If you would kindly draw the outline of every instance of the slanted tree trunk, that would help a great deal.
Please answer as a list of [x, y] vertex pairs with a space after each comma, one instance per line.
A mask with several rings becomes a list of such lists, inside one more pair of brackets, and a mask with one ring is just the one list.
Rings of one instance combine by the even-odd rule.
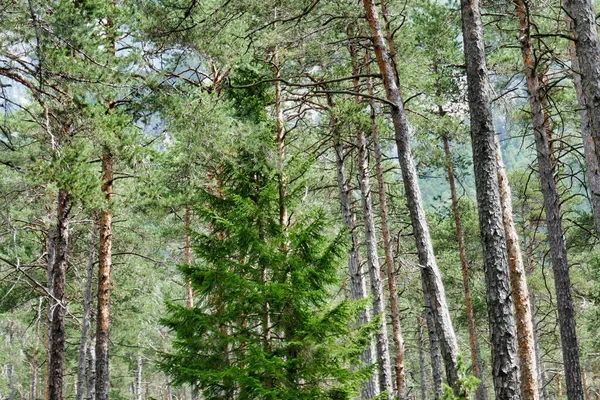
[[109, 396], [109, 338], [110, 316], [111, 277], [112, 257], [112, 218], [111, 203], [113, 192], [113, 157], [109, 150], [105, 149], [102, 156], [103, 190], [106, 203], [105, 208], [101, 211], [100, 224], [99, 251], [98, 298], [97, 302], [96, 361], [96, 399], [101, 400], [108, 400]]
[[56, 216], [57, 224], [54, 232], [53, 249], [53, 261], [51, 277], [52, 287], [51, 293], [52, 297], [50, 313], [50, 333], [49, 346], [50, 350], [49, 359], [48, 396], [49, 400], [63, 400], [63, 378], [65, 343], [65, 321], [66, 299], [65, 294], [69, 244], [69, 229], [71, 201], [68, 191], [59, 190]]
[[[385, 254], [385, 260], [390, 302], [390, 310], [393, 332], [393, 338], [395, 353], [395, 359], [394, 366], [396, 374], [396, 383], [397, 397], [402, 400], [406, 399], [408, 394], [408, 390], [406, 382], [404, 341], [400, 321], [396, 280], [394, 268], [394, 260], [393, 245], [390, 233], [388, 218], [388, 211], [386, 191], [382, 163], [382, 151], [378, 135], [378, 130], [376, 109], [374, 100], [371, 97], [370, 102], [371, 130], [371, 140], [374, 146], [375, 164], [379, 195], [379, 207], [383, 242]], [[369, 95], [373, 96], [374, 92], [371, 77], [367, 82]], [[371, 59], [367, 54], [367, 67]], [[367, 74], [370, 74], [370, 67], [367, 68]]]
[[466, 62], [473, 160], [479, 213], [479, 219], [484, 255], [484, 264], [492, 354], [492, 372], [496, 398], [505, 400], [520, 399], [520, 392], [517, 359], [516, 333], [507, 258], [506, 243], [498, 182], [498, 168], [496, 158], [496, 146], [491, 107], [482, 24], [478, 0], [461, 0], [464, 50]]
[[427, 375], [427, 371], [425, 359], [425, 354], [423, 332], [424, 319], [420, 316], [417, 316], [417, 343], [419, 359], [419, 364], [420, 370], [419, 372], [420, 382], [421, 400], [427, 400], [427, 395], [429, 384]]
[[[585, 124], [589, 120], [589, 130], [593, 143], [595, 162], [588, 163], [588, 173], [596, 175], [590, 181], [590, 185], [600, 182], [600, 170], [598, 166], [600, 162], [600, 42], [598, 36], [598, 30], [592, 0], [564, 0], [564, 7], [571, 20], [569, 24], [575, 39], [574, 48], [577, 60], [577, 65], [573, 64], [572, 68], [579, 73], [583, 97], [578, 99], [579, 105], [585, 104], [587, 119], [582, 118], [584, 139], [586, 134]], [[566, 371], [567, 387], [574, 387], [568, 395], [581, 395], [579, 388], [581, 384], [576, 371]], [[592, 195], [594, 203], [600, 199], [595, 199], [600, 193], [593, 193], [594, 187], [592, 186]], [[597, 229], [600, 228], [596, 219]], [[574, 376], [569, 377], [570, 373]], [[577, 77], [575, 83], [577, 84]]]
[[96, 227], [94, 223], [91, 230], [91, 238], [85, 284], [84, 295], [82, 323], [81, 341], [79, 349], [77, 373], [76, 396], [76, 400], [81, 400], [85, 398], [85, 393], [87, 358], [87, 348], [89, 340], [89, 335], [91, 324], [92, 287], [93, 283], [94, 266], [95, 260], [96, 236], [94, 232]]
[[434, 399], [435, 400], [441, 400], [443, 397], [443, 380], [442, 363], [440, 351], [440, 344], [435, 325], [432, 309], [430, 305], [428, 296], [424, 296], [425, 302], [425, 319], [428, 331], [429, 344], [431, 363]]
[[[576, 45], [574, 40], [569, 40], [569, 49], [571, 64], [572, 75], [574, 83], [581, 121], [581, 133], [583, 140], [584, 155], [586, 162], [586, 173], [588, 180], [588, 188], [590, 196], [596, 231], [600, 233], [600, 166], [598, 158], [596, 156], [594, 140], [591, 134], [591, 127], [587, 109], [585, 96], [583, 90], [581, 74], [581, 70], [576, 52]], [[569, 34], [574, 37], [574, 23], [570, 17], [566, 14], [569, 30]]]
[[[353, 300], [360, 300], [367, 297], [367, 291], [364, 271], [360, 260], [358, 235], [355, 214], [352, 209], [351, 200], [351, 192], [348, 186], [345, 174], [345, 163], [346, 153], [343, 144], [340, 140], [335, 118], [332, 116], [330, 122], [330, 126], [334, 139], [334, 149], [336, 158], [337, 170], [337, 180], [343, 217], [347, 229], [350, 237], [350, 247], [348, 251], [348, 273], [350, 277], [350, 295]], [[370, 399], [375, 397], [380, 393], [379, 382], [375, 377], [371, 377], [364, 385], [361, 389], [361, 399]], [[376, 351], [372, 341], [367, 348], [361, 354], [361, 361], [367, 366], [373, 365], [376, 355]], [[363, 325], [369, 322], [371, 318], [369, 307], [361, 311], [357, 322], [358, 326]], [[330, 108], [334, 105], [330, 95], [328, 101]]]
[[368, 150], [365, 136], [363, 131], [360, 128], [357, 133], [358, 159], [359, 181], [361, 195], [367, 252], [367, 259], [369, 267], [369, 274], [371, 282], [371, 288], [373, 299], [373, 314], [374, 318], [380, 318], [380, 322], [375, 336], [379, 361], [380, 385], [382, 391], [387, 391], [388, 396], [392, 397], [393, 391], [392, 376], [390, 362], [389, 345], [386, 320], [384, 292], [378, 255], [376, 231], [372, 206], [370, 177], [368, 159]]
[[[552, 160], [545, 114], [543, 109], [541, 87], [536, 68], [536, 57], [531, 40], [527, 6], [524, 0], [515, 0], [520, 29], [520, 40], [527, 81], [533, 126], [534, 137], [537, 151], [538, 171], [543, 197], [554, 277], [559, 319], [565, 376], [569, 400], [584, 400], [580, 367], [574, 307], [572, 298], [566, 245], [562, 227], [562, 216], [560, 210], [560, 200], [555, 179], [555, 170]], [[596, 65], [599, 80], [595, 83], [600, 86], [600, 66]], [[529, 384], [530, 390], [537, 386], [537, 382]], [[600, 107], [600, 98], [596, 98], [596, 105]], [[600, 46], [599, 51], [596, 61], [600, 61]], [[529, 315], [528, 321], [529, 325], [532, 317]], [[600, 88], [595, 93], [600, 94]], [[531, 353], [533, 357], [533, 343]], [[529, 304], [526, 309], [529, 313]]]
[[484, 383], [484, 376], [480, 358], [479, 347], [475, 324], [470, 285], [469, 271], [469, 267], [466, 250], [464, 234], [459, 206], [459, 201], [456, 188], [453, 164], [450, 151], [449, 141], [447, 136], [443, 134], [442, 138], [446, 160], [447, 179], [450, 187], [452, 207], [455, 223], [463, 281], [465, 307], [467, 316], [467, 320], [471, 360], [473, 367], [473, 375], [480, 379], [481, 383], [477, 390], [476, 395], [476, 400], [487, 400], [487, 389]]
[[448, 383], [458, 394], [458, 346], [445, 296], [445, 291], [439, 270], [434, 256], [433, 247], [426, 219], [421, 193], [418, 185], [417, 174], [412, 155], [408, 122], [405, 113], [403, 101], [393, 69], [385, 40], [379, 23], [379, 19], [374, 0], [363, 0], [363, 4], [370, 29], [377, 61], [386, 91], [387, 100], [392, 104], [390, 108], [394, 128], [400, 166], [415, 238], [422, 275], [422, 280], [427, 281], [425, 295], [429, 299], [441, 345], [441, 350], [444, 361]]

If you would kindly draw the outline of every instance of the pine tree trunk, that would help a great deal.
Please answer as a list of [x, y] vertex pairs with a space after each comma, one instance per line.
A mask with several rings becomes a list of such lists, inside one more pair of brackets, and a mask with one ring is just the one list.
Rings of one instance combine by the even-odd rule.
[[446, 160], [447, 177], [450, 187], [452, 207], [455, 222], [463, 282], [465, 306], [467, 316], [467, 320], [471, 358], [473, 369], [473, 375], [480, 379], [481, 383], [477, 390], [476, 395], [477, 400], [487, 400], [487, 389], [484, 383], [484, 376], [481, 362], [479, 354], [479, 347], [475, 324], [470, 285], [469, 270], [462, 221], [460, 214], [458, 197], [457, 193], [448, 137], [444, 134], [442, 138]]
[[492, 117], [482, 24], [478, 0], [461, 0], [462, 10], [463, 38], [466, 63], [473, 158], [481, 234], [484, 254], [484, 267], [487, 295], [489, 324], [491, 335], [492, 361], [492, 372], [496, 398], [505, 400], [520, 399], [520, 392], [517, 359], [516, 333], [511, 294], [505, 236], [498, 183], [495, 136]]
[[142, 382], [143, 374], [143, 364], [141, 355], [137, 355], [137, 368], [136, 372], [135, 391], [136, 400], [142, 400], [143, 396], [143, 380]]
[[422, 274], [422, 279], [427, 282], [425, 296], [429, 297], [436, 326], [436, 330], [441, 344], [441, 350], [444, 361], [448, 383], [454, 390], [458, 392], [458, 346], [445, 296], [445, 291], [433, 251], [433, 246], [427, 223], [420, 190], [418, 185], [416, 169], [413, 162], [408, 122], [405, 114], [403, 101], [390, 60], [390, 56], [382, 33], [374, 0], [362, 0], [371, 32], [378, 66], [385, 86], [387, 99], [392, 105], [390, 109], [394, 128], [400, 166], [415, 238]]
[[[191, 266], [191, 258], [192, 254], [190, 237], [191, 221], [191, 207], [187, 204], [185, 208], [184, 227], [185, 232], [184, 241], [184, 261], [187, 266]], [[186, 295], [186, 303], [187, 307], [192, 308], [194, 307], [193, 291], [190, 282], [186, 281], [185, 285]]]
[[440, 352], [440, 346], [439, 339], [437, 334], [432, 310], [427, 296], [425, 296], [425, 319], [428, 331], [429, 344], [431, 361], [432, 376], [433, 386], [434, 400], [441, 400], [443, 397], [443, 387], [442, 366], [442, 362]]
[[535, 353], [537, 370], [538, 382], [538, 391], [540, 395], [540, 400], [548, 400], [550, 399], [546, 385], [547, 380], [544, 366], [541, 353], [539, 334], [539, 329], [536, 317], [535, 297], [534, 293], [530, 289], [530, 302], [531, 308], [532, 322], [534, 329], [534, 335]]
[[76, 400], [81, 400], [85, 398], [85, 393], [87, 358], [87, 348], [89, 340], [89, 335], [91, 324], [92, 287], [93, 283], [94, 263], [96, 243], [96, 235], [93, 233], [96, 227], [94, 223], [91, 230], [91, 240], [85, 284], [83, 309], [82, 324], [81, 341], [79, 349], [77, 373]]
[[[587, 167], [586, 172], [588, 180], [588, 188], [590, 196], [596, 231], [600, 233], [600, 166], [598, 158], [596, 157], [594, 140], [591, 135], [591, 128], [582, 83], [581, 70], [576, 52], [576, 45], [574, 40], [569, 40], [569, 49], [571, 64], [572, 75], [574, 83], [581, 121], [581, 131], [583, 142], [584, 154]], [[566, 16], [569, 28], [569, 34], [574, 37], [574, 23], [567, 14]]]
[[[531, 39], [527, 8], [524, 0], [515, 0], [517, 7], [517, 13], [519, 20], [521, 45], [526, 74], [533, 125], [534, 137], [536, 144], [539, 176], [544, 202], [548, 234], [554, 277], [563, 355], [563, 360], [568, 397], [572, 400], [583, 400], [582, 378], [580, 369], [574, 306], [572, 298], [566, 245], [563, 233], [559, 194], [555, 178], [555, 169], [552, 161], [545, 114], [543, 110], [541, 88], [536, 69], [535, 55]], [[600, 66], [595, 66], [598, 70], [598, 85], [600, 85]], [[600, 45], [599, 50], [597, 61], [600, 61]]]
[[513, 218], [511, 191], [499, 143], [496, 139], [498, 170], [498, 178], [505, 233], [512, 292], [512, 297], [514, 302], [520, 372], [522, 400], [539, 400], [539, 388], [535, 352], [534, 331], [532, 321], [529, 293], [524, 265], [517, 232]]
[[563, 354], [569, 398], [576, 399], [583, 399], [583, 392], [581, 384], [581, 378], [574, 312], [571, 295], [566, 245], [563, 234], [559, 195], [554, 175], [554, 166], [552, 161], [545, 114], [543, 110], [541, 88], [536, 69], [534, 49], [531, 41], [527, 7], [524, 0], [516, 0], [517, 10], [520, 26], [520, 38], [524, 63], [525, 64], [533, 126], [537, 152], [539, 176], [543, 195], [555, 282], [559, 315], [559, 323], [561, 331]]
[[[600, 42], [598, 36], [598, 30], [592, 0], [564, 0], [564, 5], [567, 15], [571, 19], [570, 26], [575, 38], [575, 52], [578, 63], [572, 65], [572, 69], [579, 71], [583, 98], [578, 100], [581, 107], [582, 100], [585, 106], [587, 117], [582, 119], [584, 139], [586, 134], [586, 124], [589, 120], [589, 130], [593, 143], [595, 162], [588, 162], [588, 174], [596, 174], [590, 181], [593, 205], [600, 200], [596, 198], [600, 193], [594, 193], [595, 186], [600, 180], [600, 131]], [[582, 396], [581, 379], [577, 377], [577, 371], [566, 371], [567, 390], [569, 396]], [[600, 228], [598, 219], [596, 219], [597, 230]], [[572, 347], [572, 343], [568, 347]], [[580, 397], [572, 397], [575, 399]], [[575, 83], [577, 84], [577, 77]]]
[[38, 378], [39, 366], [37, 365], [37, 361], [34, 360], [34, 361], [31, 366], [32, 370], [31, 387], [30, 400], [37, 400], [37, 394]]
[[[332, 117], [330, 125], [335, 140], [334, 149], [336, 157], [337, 169], [337, 179], [344, 222], [350, 235], [350, 242], [348, 266], [348, 271], [350, 278], [350, 295], [353, 300], [360, 300], [367, 297], [367, 292], [364, 272], [359, 255], [359, 244], [357, 232], [356, 219], [350, 202], [351, 194], [345, 175], [345, 154], [344, 147], [339, 137], [339, 133], [335, 132], [336, 128], [336, 123], [334, 118]], [[361, 399], [370, 399], [375, 397], [380, 393], [379, 382], [375, 377], [371, 377], [364, 385], [361, 389]], [[367, 366], [373, 365], [376, 354], [372, 341], [369, 345], [361, 354], [361, 361]], [[358, 326], [368, 323], [371, 319], [369, 308], [365, 308], [360, 314], [358, 320]], [[329, 105], [333, 107], [333, 103], [329, 97]]]
[[88, 347], [88, 360], [87, 383], [87, 400], [96, 400], [96, 356], [95, 347], [96, 339], [94, 335], [90, 340], [90, 343]]
[[99, 400], [108, 400], [109, 396], [109, 338], [110, 316], [111, 275], [112, 259], [112, 220], [111, 201], [113, 193], [113, 161], [112, 154], [105, 148], [102, 157], [103, 184], [102, 189], [105, 195], [105, 199], [106, 203], [105, 208], [101, 211], [100, 226], [99, 249], [98, 299], [97, 311], [96, 352], [96, 398]]
[[372, 206], [371, 187], [368, 160], [368, 151], [364, 132], [359, 129], [357, 135], [358, 157], [359, 181], [361, 195], [365, 233], [365, 239], [367, 250], [367, 259], [369, 267], [369, 274], [371, 282], [371, 288], [373, 299], [373, 318], [380, 318], [380, 322], [376, 335], [376, 342], [379, 361], [380, 382], [381, 390], [386, 391], [391, 398], [393, 391], [392, 376], [390, 362], [389, 345], [386, 320], [384, 292], [378, 255], [377, 244], [376, 231]]
[[68, 261], [69, 237], [69, 215], [71, 207], [71, 202], [69, 194], [64, 190], [60, 190], [58, 196], [58, 203], [56, 217], [57, 222], [53, 247], [52, 284], [52, 295], [54, 299], [51, 303], [50, 315], [51, 315], [49, 344], [50, 352], [48, 387], [48, 398], [51, 400], [62, 400], [64, 359], [65, 347], [65, 318], [66, 299], [65, 295], [66, 279], [66, 273]]
[[427, 376], [427, 371], [425, 359], [425, 354], [423, 332], [424, 319], [420, 316], [417, 316], [417, 341], [419, 360], [420, 374], [420, 378], [421, 400], [427, 400], [427, 395], [429, 384]]
[[[390, 302], [390, 310], [393, 332], [393, 339], [395, 351], [395, 361], [394, 366], [396, 374], [396, 387], [398, 399], [403, 400], [407, 398], [408, 390], [406, 382], [404, 341], [400, 321], [396, 280], [394, 268], [394, 260], [393, 245], [389, 229], [387, 200], [382, 163], [382, 150], [379, 142], [376, 110], [374, 100], [370, 98], [371, 124], [371, 139], [374, 145], [375, 163], [379, 195], [379, 207], [383, 242], [385, 253], [386, 270], [388, 282], [388, 287]], [[372, 80], [369, 78], [367, 82], [369, 95], [374, 96]], [[367, 56], [367, 64], [368, 66], [371, 58]], [[370, 68], [367, 67], [367, 74], [370, 74]]]

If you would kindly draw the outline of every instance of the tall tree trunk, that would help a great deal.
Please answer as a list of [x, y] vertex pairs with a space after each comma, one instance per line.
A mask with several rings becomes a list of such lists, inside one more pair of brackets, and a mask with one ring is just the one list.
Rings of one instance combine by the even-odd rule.
[[[533, 125], [534, 138], [536, 144], [539, 176], [543, 198], [554, 277], [564, 366], [568, 397], [572, 400], [584, 400], [581, 373], [580, 369], [574, 306], [572, 298], [566, 245], [562, 227], [562, 216], [560, 210], [560, 201], [555, 176], [555, 169], [552, 161], [545, 114], [543, 110], [541, 88], [536, 69], [536, 61], [533, 45], [531, 41], [527, 7], [524, 0], [515, 0], [520, 29], [520, 39], [524, 64], [526, 69], [526, 74]], [[597, 61], [600, 61], [600, 46], [599, 51]], [[600, 78], [600, 66], [594, 66], [598, 69]], [[600, 97], [596, 101], [600, 107]], [[529, 314], [528, 323], [532, 320]], [[596, 83], [600, 85], [600, 79]], [[533, 344], [531, 351], [533, 356]], [[533, 382], [530, 387], [534, 387]]]
[[279, 49], [275, 47], [273, 58], [273, 63], [275, 71], [275, 126], [276, 134], [275, 139], [277, 146], [278, 189], [279, 193], [279, 218], [282, 229], [286, 230], [289, 223], [286, 201], [287, 193], [287, 178], [284, 171], [286, 154], [285, 147], [285, 124], [283, 112], [283, 105], [281, 83], [281, 68], [279, 56]]
[[82, 323], [81, 341], [79, 349], [77, 375], [76, 400], [81, 400], [85, 398], [85, 391], [87, 359], [87, 348], [89, 340], [89, 335], [91, 324], [92, 287], [93, 281], [95, 254], [95, 249], [97, 245], [96, 240], [96, 236], [94, 232], [96, 228], [96, 224], [94, 223], [90, 232], [90, 246], [87, 270], [86, 275], [84, 295]]
[[[191, 207], [187, 204], [185, 208], [184, 225], [184, 236], [184, 261], [187, 266], [191, 265], [191, 259], [192, 254], [190, 237], [191, 221]], [[185, 285], [186, 295], [186, 303], [187, 307], [192, 308], [194, 307], [193, 291], [190, 282], [186, 281]]]
[[30, 400], [37, 400], [38, 375], [39, 369], [39, 365], [37, 364], [37, 360], [34, 360], [31, 365], [32, 371], [31, 387]]
[[443, 397], [443, 380], [442, 363], [440, 351], [440, 345], [439, 338], [437, 334], [432, 309], [430, 305], [428, 296], [425, 296], [425, 319], [428, 331], [429, 344], [431, 363], [434, 399], [435, 400], [441, 400]]
[[419, 367], [421, 396], [421, 400], [427, 400], [427, 396], [428, 388], [429, 384], [427, 376], [427, 371], [425, 359], [425, 354], [423, 332], [424, 319], [420, 316], [417, 316], [417, 341], [419, 360]]
[[427, 282], [425, 296], [429, 297], [438, 335], [441, 343], [441, 350], [445, 365], [448, 383], [454, 390], [458, 392], [458, 346], [445, 296], [445, 291], [433, 251], [433, 247], [426, 219], [421, 193], [418, 185], [416, 168], [413, 161], [408, 123], [405, 112], [402, 96], [398, 87], [385, 40], [382, 33], [374, 0], [362, 0], [371, 32], [376, 58], [386, 91], [387, 100], [392, 104], [390, 108], [394, 128], [400, 166], [415, 238], [422, 274], [422, 279]]
[[468, 327], [471, 359], [473, 367], [473, 375], [480, 379], [481, 383], [477, 390], [476, 395], [476, 400], [487, 400], [487, 389], [484, 383], [484, 375], [480, 358], [479, 347], [475, 324], [470, 285], [469, 271], [469, 267], [466, 250], [464, 234], [459, 206], [459, 201], [456, 188], [454, 172], [449, 143], [447, 135], [443, 135], [442, 138], [446, 160], [447, 177], [450, 187], [452, 207], [455, 223], [461, 268], [463, 278], [464, 296]]
[[[330, 125], [334, 139], [334, 149], [336, 158], [337, 170], [337, 180], [343, 217], [347, 229], [350, 237], [350, 243], [348, 265], [348, 271], [350, 278], [350, 295], [353, 300], [360, 300], [367, 297], [367, 291], [364, 271], [360, 260], [359, 251], [359, 244], [355, 214], [352, 209], [351, 200], [351, 192], [348, 186], [345, 174], [345, 160], [346, 154], [337, 129], [335, 118], [331, 116]], [[370, 399], [375, 397], [380, 393], [379, 382], [375, 377], [371, 377], [364, 385], [361, 389], [361, 399]], [[361, 361], [367, 366], [372, 366], [376, 357], [376, 351], [372, 341], [366, 349], [361, 353]], [[370, 311], [367, 306], [360, 314], [357, 322], [359, 326], [368, 323], [371, 319]], [[329, 95], [328, 102], [331, 108], [333, 105], [333, 101]]]
[[[594, 140], [591, 134], [591, 128], [582, 84], [581, 71], [576, 51], [576, 45], [574, 40], [569, 40], [569, 49], [571, 64], [572, 75], [574, 83], [581, 121], [581, 132], [583, 140], [584, 155], [587, 167], [586, 171], [588, 180], [588, 188], [590, 195], [596, 231], [600, 233], [600, 166], [598, 158], [596, 156]], [[574, 24], [571, 18], [567, 15], [567, 19], [569, 30], [569, 34], [574, 37]]]
[[376, 231], [372, 206], [370, 177], [368, 161], [368, 150], [365, 136], [363, 131], [360, 128], [357, 133], [359, 181], [360, 186], [365, 232], [365, 239], [367, 250], [367, 259], [369, 267], [369, 274], [371, 282], [371, 288], [373, 299], [373, 312], [374, 318], [380, 318], [380, 323], [375, 336], [379, 361], [380, 382], [381, 390], [386, 391], [390, 397], [393, 395], [393, 389], [386, 318], [384, 292], [378, 255]]
[[[587, 117], [582, 117], [584, 139], [586, 134], [586, 124], [589, 120], [589, 132], [593, 142], [595, 162], [588, 163], [588, 174], [594, 174], [590, 181], [592, 192], [593, 203], [600, 202], [600, 199], [595, 199], [600, 193], [594, 193], [595, 186], [600, 180], [600, 132], [600, 42], [598, 36], [598, 30], [592, 0], [564, 0], [564, 7], [570, 20], [569, 24], [575, 39], [574, 47], [577, 63], [572, 65], [575, 74], [579, 73], [583, 97], [577, 99], [581, 107], [584, 103]], [[566, 371], [567, 390], [569, 396], [573, 395], [577, 396], [581, 395], [581, 378], [576, 376], [577, 371]], [[600, 228], [598, 219], [596, 219], [597, 229]], [[573, 387], [569, 393], [569, 384]], [[572, 377], [567, 376], [572, 373]], [[577, 86], [577, 77], [575, 81]]]
[[142, 382], [143, 374], [143, 363], [142, 356], [138, 354], [137, 359], [137, 368], [136, 373], [135, 388], [135, 392], [136, 400], [142, 400], [143, 396], [143, 380]]
[[547, 381], [543, 362], [541, 352], [539, 336], [539, 327], [535, 316], [536, 312], [535, 301], [535, 297], [534, 293], [530, 290], [530, 302], [531, 308], [532, 322], [534, 329], [534, 335], [535, 353], [537, 370], [538, 382], [538, 391], [540, 395], [540, 400], [548, 400], [550, 399], [546, 385], [545, 385]]
[[50, 350], [48, 389], [48, 399], [53, 400], [62, 400], [64, 357], [66, 343], [65, 338], [65, 318], [66, 300], [65, 293], [69, 243], [69, 229], [71, 202], [70, 197], [66, 190], [59, 190], [56, 217], [57, 222], [56, 226], [54, 242], [52, 274], [52, 292], [53, 299], [50, 313], [51, 317], [49, 346]]
[[108, 400], [109, 396], [109, 338], [110, 316], [111, 277], [112, 257], [112, 218], [111, 203], [113, 192], [113, 158], [111, 153], [108, 149], [104, 149], [102, 160], [103, 184], [102, 189], [104, 193], [106, 203], [105, 207], [101, 212], [100, 225], [98, 291], [96, 345], [96, 399], [101, 400]]
[[517, 332], [518, 354], [519, 359], [522, 396], [524, 400], [539, 400], [539, 387], [535, 353], [534, 329], [533, 328], [529, 293], [524, 265], [518, 237], [513, 217], [512, 199], [511, 191], [498, 140], [496, 140], [497, 152], [499, 190], [503, 216], [503, 221], [506, 237], [506, 244], [510, 277], [511, 281], [512, 295], [515, 307], [515, 315]]
[[88, 360], [87, 383], [87, 400], [96, 400], [96, 356], [95, 347], [96, 339], [94, 335], [90, 340], [90, 343], [88, 347]]
[[[10, 362], [7, 366], [8, 372], [7, 370], [9, 389], [9, 393], [8, 400], [15, 400], [16, 392], [15, 388], [14, 375], [14, 363]], [[8, 326], [8, 346], [10, 350], [13, 343], [14, 329], [14, 325], [13, 321], [9, 321]]]
[[[393, 339], [395, 351], [395, 361], [394, 366], [396, 374], [396, 388], [399, 399], [403, 400], [407, 398], [408, 392], [406, 381], [405, 364], [405, 354], [404, 341], [400, 321], [396, 280], [394, 268], [394, 260], [393, 245], [390, 233], [388, 218], [388, 207], [382, 163], [382, 151], [378, 135], [377, 115], [374, 101], [371, 97], [370, 102], [371, 128], [371, 139], [374, 145], [375, 163], [379, 195], [379, 207], [381, 222], [381, 226], [385, 257], [389, 296], [390, 300], [390, 310], [393, 332]], [[369, 95], [374, 96], [373, 84], [370, 77], [367, 82]], [[367, 54], [367, 67], [371, 59]], [[367, 68], [367, 74], [370, 74], [370, 67]]]
[[491, 338], [493, 376], [496, 398], [505, 400], [520, 399], [520, 392], [517, 359], [516, 333], [507, 258], [506, 243], [498, 183], [498, 168], [496, 158], [497, 153], [491, 108], [482, 24], [478, 0], [461, 0], [464, 50], [466, 62], [472, 146], [481, 235], [483, 244], [489, 322]]

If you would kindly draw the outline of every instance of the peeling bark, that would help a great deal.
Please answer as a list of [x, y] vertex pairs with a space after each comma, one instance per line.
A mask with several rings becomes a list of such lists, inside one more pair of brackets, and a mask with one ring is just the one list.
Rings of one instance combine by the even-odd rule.
[[446, 160], [447, 179], [450, 187], [452, 207], [455, 223], [463, 281], [464, 295], [467, 318], [471, 359], [473, 370], [473, 375], [480, 379], [481, 383], [477, 389], [476, 396], [476, 400], [487, 400], [487, 389], [484, 382], [484, 377], [481, 360], [479, 354], [479, 346], [476, 332], [470, 285], [469, 270], [462, 221], [460, 214], [458, 197], [456, 188], [453, 165], [451, 157], [449, 142], [447, 136], [443, 134], [442, 138]]
[[505, 400], [520, 399], [520, 389], [517, 360], [516, 332], [506, 249], [506, 241], [502, 215], [498, 182], [498, 168], [496, 158], [496, 144], [492, 116], [482, 23], [478, 0], [461, 0], [464, 50], [466, 63], [473, 158], [481, 235], [484, 255], [484, 264], [492, 354], [492, 372], [496, 398]]

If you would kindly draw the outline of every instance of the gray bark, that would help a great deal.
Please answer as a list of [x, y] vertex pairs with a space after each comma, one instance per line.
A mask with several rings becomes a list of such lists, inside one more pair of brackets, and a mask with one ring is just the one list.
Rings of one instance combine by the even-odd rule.
[[440, 352], [440, 345], [439, 338], [437, 334], [432, 310], [427, 296], [425, 296], [425, 319], [428, 331], [428, 335], [430, 347], [430, 352], [433, 386], [434, 400], [441, 400], [443, 397], [443, 387], [442, 366], [442, 362]]
[[481, 234], [484, 254], [484, 264], [492, 354], [492, 373], [496, 398], [505, 400], [520, 399], [520, 387], [517, 360], [516, 329], [513, 314], [514, 310], [511, 294], [505, 236], [498, 184], [495, 136], [493, 124], [481, 17], [478, 0], [461, 0], [464, 47], [467, 71], [468, 94], [474, 167]]
[[399, 161], [410, 215], [415, 237], [422, 277], [426, 289], [425, 294], [429, 299], [440, 343], [441, 351], [445, 366], [448, 383], [454, 390], [458, 392], [458, 346], [448, 307], [446, 302], [445, 291], [435, 257], [417, 178], [417, 174], [412, 155], [408, 122], [404, 108], [404, 103], [391, 63], [387, 46], [381, 30], [379, 19], [374, 0], [363, 0], [367, 20], [369, 24], [378, 65], [385, 86], [387, 100], [393, 104], [390, 108], [394, 129]]
[[143, 386], [142, 388], [143, 383], [142, 379], [143, 375], [143, 362], [141, 355], [137, 355], [137, 368], [136, 372], [135, 391], [136, 400], [142, 400], [143, 396]]
[[535, 295], [533, 291], [530, 290], [530, 299], [532, 322], [534, 329], [534, 334], [535, 352], [536, 362], [538, 377], [538, 382], [539, 388], [540, 400], [548, 400], [550, 399], [546, 385], [547, 379], [543, 362], [541, 355], [541, 351], [539, 339], [539, 329], [536, 317]]
[[[600, 167], [598, 158], [596, 156], [594, 140], [591, 134], [591, 129], [581, 77], [581, 70], [576, 52], [576, 46], [575, 41], [569, 41], [569, 47], [572, 75], [576, 92], [577, 99], [581, 121], [581, 133], [583, 140], [584, 155], [586, 162], [586, 173], [588, 181], [588, 189], [590, 196], [596, 231], [600, 233]], [[567, 19], [569, 27], [569, 32], [571, 36], [575, 36], [573, 22], [567, 15]]]
[[[350, 244], [348, 264], [348, 268], [350, 279], [350, 292], [352, 300], [358, 300], [366, 298], [367, 291], [366, 287], [365, 274], [359, 256], [359, 245], [357, 233], [355, 215], [352, 210], [350, 199], [350, 190], [347, 183], [345, 173], [345, 154], [344, 147], [336, 134], [334, 148], [336, 156], [337, 166], [337, 178], [343, 217], [346, 226], [350, 234]], [[374, 376], [365, 383], [361, 391], [361, 399], [368, 399], [376, 397], [380, 391], [378, 380]], [[369, 346], [361, 353], [361, 361], [367, 366], [373, 365], [376, 354], [376, 350], [372, 341]], [[366, 308], [359, 314], [358, 325], [362, 325], [369, 322], [371, 318], [370, 309]]]
[[[580, 104], [584, 101], [587, 118], [582, 115], [583, 130], [584, 138], [586, 134], [586, 122], [589, 121], [589, 132], [594, 145], [594, 152], [595, 162], [588, 163], [588, 172], [595, 175], [590, 180], [590, 184], [600, 183], [600, 171], [597, 167], [600, 163], [600, 44], [592, 0], [564, 0], [564, 6], [570, 20], [570, 26], [575, 38], [575, 51], [578, 65], [572, 65], [573, 69], [579, 70], [583, 99], [578, 99]], [[580, 372], [575, 371], [566, 371], [567, 391], [569, 396], [582, 396]], [[593, 203], [600, 200], [596, 198], [600, 193], [593, 193], [594, 187], [591, 187]], [[567, 344], [570, 349], [574, 344]], [[568, 390], [571, 385], [571, 391]]]
[[88, 359], [87, 382], [87, 400], [96, 400], [96, 392], [95, 388], [96, 384], [96, 371], [95, 342], [96, 340], [94, 335], [90, 340], [90, 344], [88, 346]]
[[66, 343], [65, 338], [65, 318], [66, 299], [65, 295], [66, 281], [66, 272], [68, 260], [69, 236], [69, 215], [71, 207], [70, 195], [65, 190], [59, 190], [58, 203], [56, 215], [56, 226], [54, 242], [54, 252], [52, 270], [52, 295], [55, 300], [50, 309], [50, 337], [49, 341], [50, 355], [48, 382], [48, 396], [49, 400], [63, 400], [63, 382], [64, 356]]
[[418, 348], [419, 360], [420, 372], [419, 370], [420, 378], [421, 400], [427, 400], [427, 395], [429, 384], [427, 376], [427, 371], [425, 359], [425, 351], [424, 347], [423, 330], [424, 320], [421, 316], [417, 316], [417, 344]]
[[382, 391], [386, 391], [391, 398], [393, 393], [392, 374], [391, 369], [389, 347], [385, 309], [384, 289], [381, 277], [381, 270], [378, 256], [376, 232], [375, 228], [374, 215], [372, 207], [370, 178], [368, 162], [368, 151], [364, 132], [360, 129], [357, 134], [359, 181], [361, 195], [367, 252], [367, 256], [373, 301], [373, 317], [381, 320], [378, 330], [375, 336], [379, 363], [380, 386]]
[[91, 230], [91, 240], [85, 285], [83, 310], [81, 340], [79, 351], [77, 375], [76, 400], [82, 400], [85, 396], [87, 346], [88, 346], [91, 323], [92, 286], [93, 282], [96, 236], [94, 232], [95, 228], [95, 223]]

